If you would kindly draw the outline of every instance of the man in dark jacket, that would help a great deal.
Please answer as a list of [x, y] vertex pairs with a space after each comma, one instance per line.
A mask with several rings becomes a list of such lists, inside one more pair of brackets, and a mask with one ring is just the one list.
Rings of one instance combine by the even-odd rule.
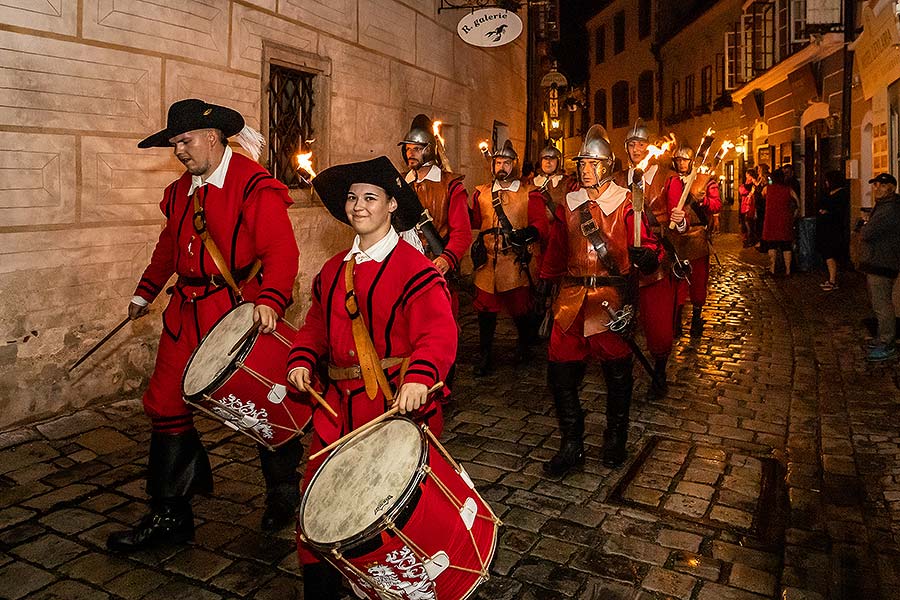
[[879, 362], [895, 358], [897, 354], [895, 345], [896, 325], [892, 295], [894, 285], [900, 271], [900, 197], [896, 193], [897, 182], [893, 174], [881, 173], [868, 182], [872, 184], [875, 204], [868, 221], [860, 232], [860, 270], [866, 273], [871, 304], [878, 323], [877, 334], [868, 349], [866, 361]]

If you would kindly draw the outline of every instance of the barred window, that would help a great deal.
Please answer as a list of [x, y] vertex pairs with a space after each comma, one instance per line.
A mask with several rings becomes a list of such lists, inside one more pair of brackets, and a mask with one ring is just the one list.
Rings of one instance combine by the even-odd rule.
[[301, 149], [299, 145], [301, 140], [310, 140], [316, 136], [313, 130], [314, 84], [315, 74], [271, 63], [268, 92], [269, 106], [269, 146], [268, 167], [273, 176], [290, 188], [300, 188], [300, 181], [296, 171], [296, 155]]

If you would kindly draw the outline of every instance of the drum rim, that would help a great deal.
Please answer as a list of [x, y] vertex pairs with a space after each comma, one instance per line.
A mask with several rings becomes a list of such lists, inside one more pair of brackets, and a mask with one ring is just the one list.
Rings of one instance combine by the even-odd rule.
[[257, 339], [259, 334], [255, 333], [245, 340], [230, 362], [218, 372], [204, 388], [193, 394], [189, 395], [185, 393], [186, 378], [191, 365], [204, 342], [225, 319], [233, 312], [241, 307], [253, 303], [247, 302], [242, 302], [237, 304], [223, 314], [210, 328], [193, 350], [182, 375], [181, 388], [182, 394], [187, 401], [196, 401], [211, 393], [223, 385], [237, 369], [234, 365], [239, 361], [243, 361], [250, 352]]
[[298, 510], [297, 524], [306, 542], [313, 548], [321, 552], [327, 552], [333, 550], [350, 550], [370, 540], [387, 529], [384, 525], [386, 521], [396, 521], [406, 508], [406, 503], [415, 493], [419, 485], [427, 476], [423, 468], [428, 462], [430, 450], [427, 437], [422, 430], [422, 426], [408, 418], [396, 416], [386, 419], [371, 430], [373, 430], [394, 421], [405, 421], [411, 423], [419, 433], [421, 451], [419, 461], [404, 491], [398, 495], [397, 499], [386, 511], [360, 532], [335, 542], [327, 543], [316, 542], [310, 539], [305, 530], [304, 523], [304, 517], [309, 493], [325, 466], [338, 452], [342, 448], [356, 439], [350, 439], [334, 449], [317, 469], [306, 488]]

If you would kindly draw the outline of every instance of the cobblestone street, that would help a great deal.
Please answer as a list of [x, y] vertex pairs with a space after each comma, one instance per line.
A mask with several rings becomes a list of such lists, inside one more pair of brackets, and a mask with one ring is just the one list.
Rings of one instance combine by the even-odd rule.
[[[670, 366], [668, 397], [646, 402], [647, 377], [637, 365], [628, 463], [615, 472], [600, 464], [605, 389], [599, 367], [591, 365], [580, 396], [587, 411], [588, 460], [583, 471], [557, 481], [544, 478], [540, 465], [558, 448], [556, 421], [546, 383], [545, 350], [528, 369], [502, 365], [495, 374], [477, 382], [471, 375], [477, 352], [477, 323], [465, 309], [457, 383], [443, 439], [452, 456], [464, 464], [480, 492], [503, 522], [490, 580], [476, 594], [483, 600], [555, 599], [608, 600], [671, 598], [699, 600], [803, 600], [900, 599], [900, 374], [896, 361], [871, 366], [864, 361], [865, 330], [860, 321], [869, 314], [862, 275], [846, 274], [838, 291], [821, 291], [822, 273], [764, 278], [764, 256], [752, 249], [741, 249], [737, 235], [718, 238], [703, 338], [681, 337]], [[259, 533], [264, 487], [253, 442], [205, 418], [197, 419], [215, 474], [215, 495], [195, 498], [196, 541], [190, 546], [120, 557], [105, 552], [106, 534], [136, 521], [145, 512], [144, 471], [149, 430], [136, 397], [0, 433], [0, 599], [134, 599], [303, 598], [293, 530], [271, 537]], [[496, 354], [511, 358], [515, 343], [512, 321], [500, 319]]]

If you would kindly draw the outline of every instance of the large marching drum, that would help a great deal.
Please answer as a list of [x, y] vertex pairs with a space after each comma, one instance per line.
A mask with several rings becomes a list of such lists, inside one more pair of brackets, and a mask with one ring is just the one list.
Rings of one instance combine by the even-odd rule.
[[186, 401], [235, 430], [244, 433], [271, 450], [304, 433], [311, 417], [311, 405], [306, 402], [299, 402], [287, 397], [286, 374], [287, 356], [296, 330], [284, 320], [279, 320], [272, 334], [260, 334], [252, 330], [254, 305], [250, 303], [242, 303], [223, 315], [203, 338], [187, 363], [182, 382], [182, 391]]
[[341, 571], [359, 597], [375, 600], [390, 598], [405, 600], [459, 600], [470, 597], [478, 586], [489, 577], [488, 570], [495, 551], [499, 520], [480, 496], [463, 468], [453, 460], [426, 426], [420, 427], [406, 418], [391, 418], [367, 429], [340, 446], [326, 459], [310, 481], [301, 504], [298, 521], [301, 537], [318, 555]]

